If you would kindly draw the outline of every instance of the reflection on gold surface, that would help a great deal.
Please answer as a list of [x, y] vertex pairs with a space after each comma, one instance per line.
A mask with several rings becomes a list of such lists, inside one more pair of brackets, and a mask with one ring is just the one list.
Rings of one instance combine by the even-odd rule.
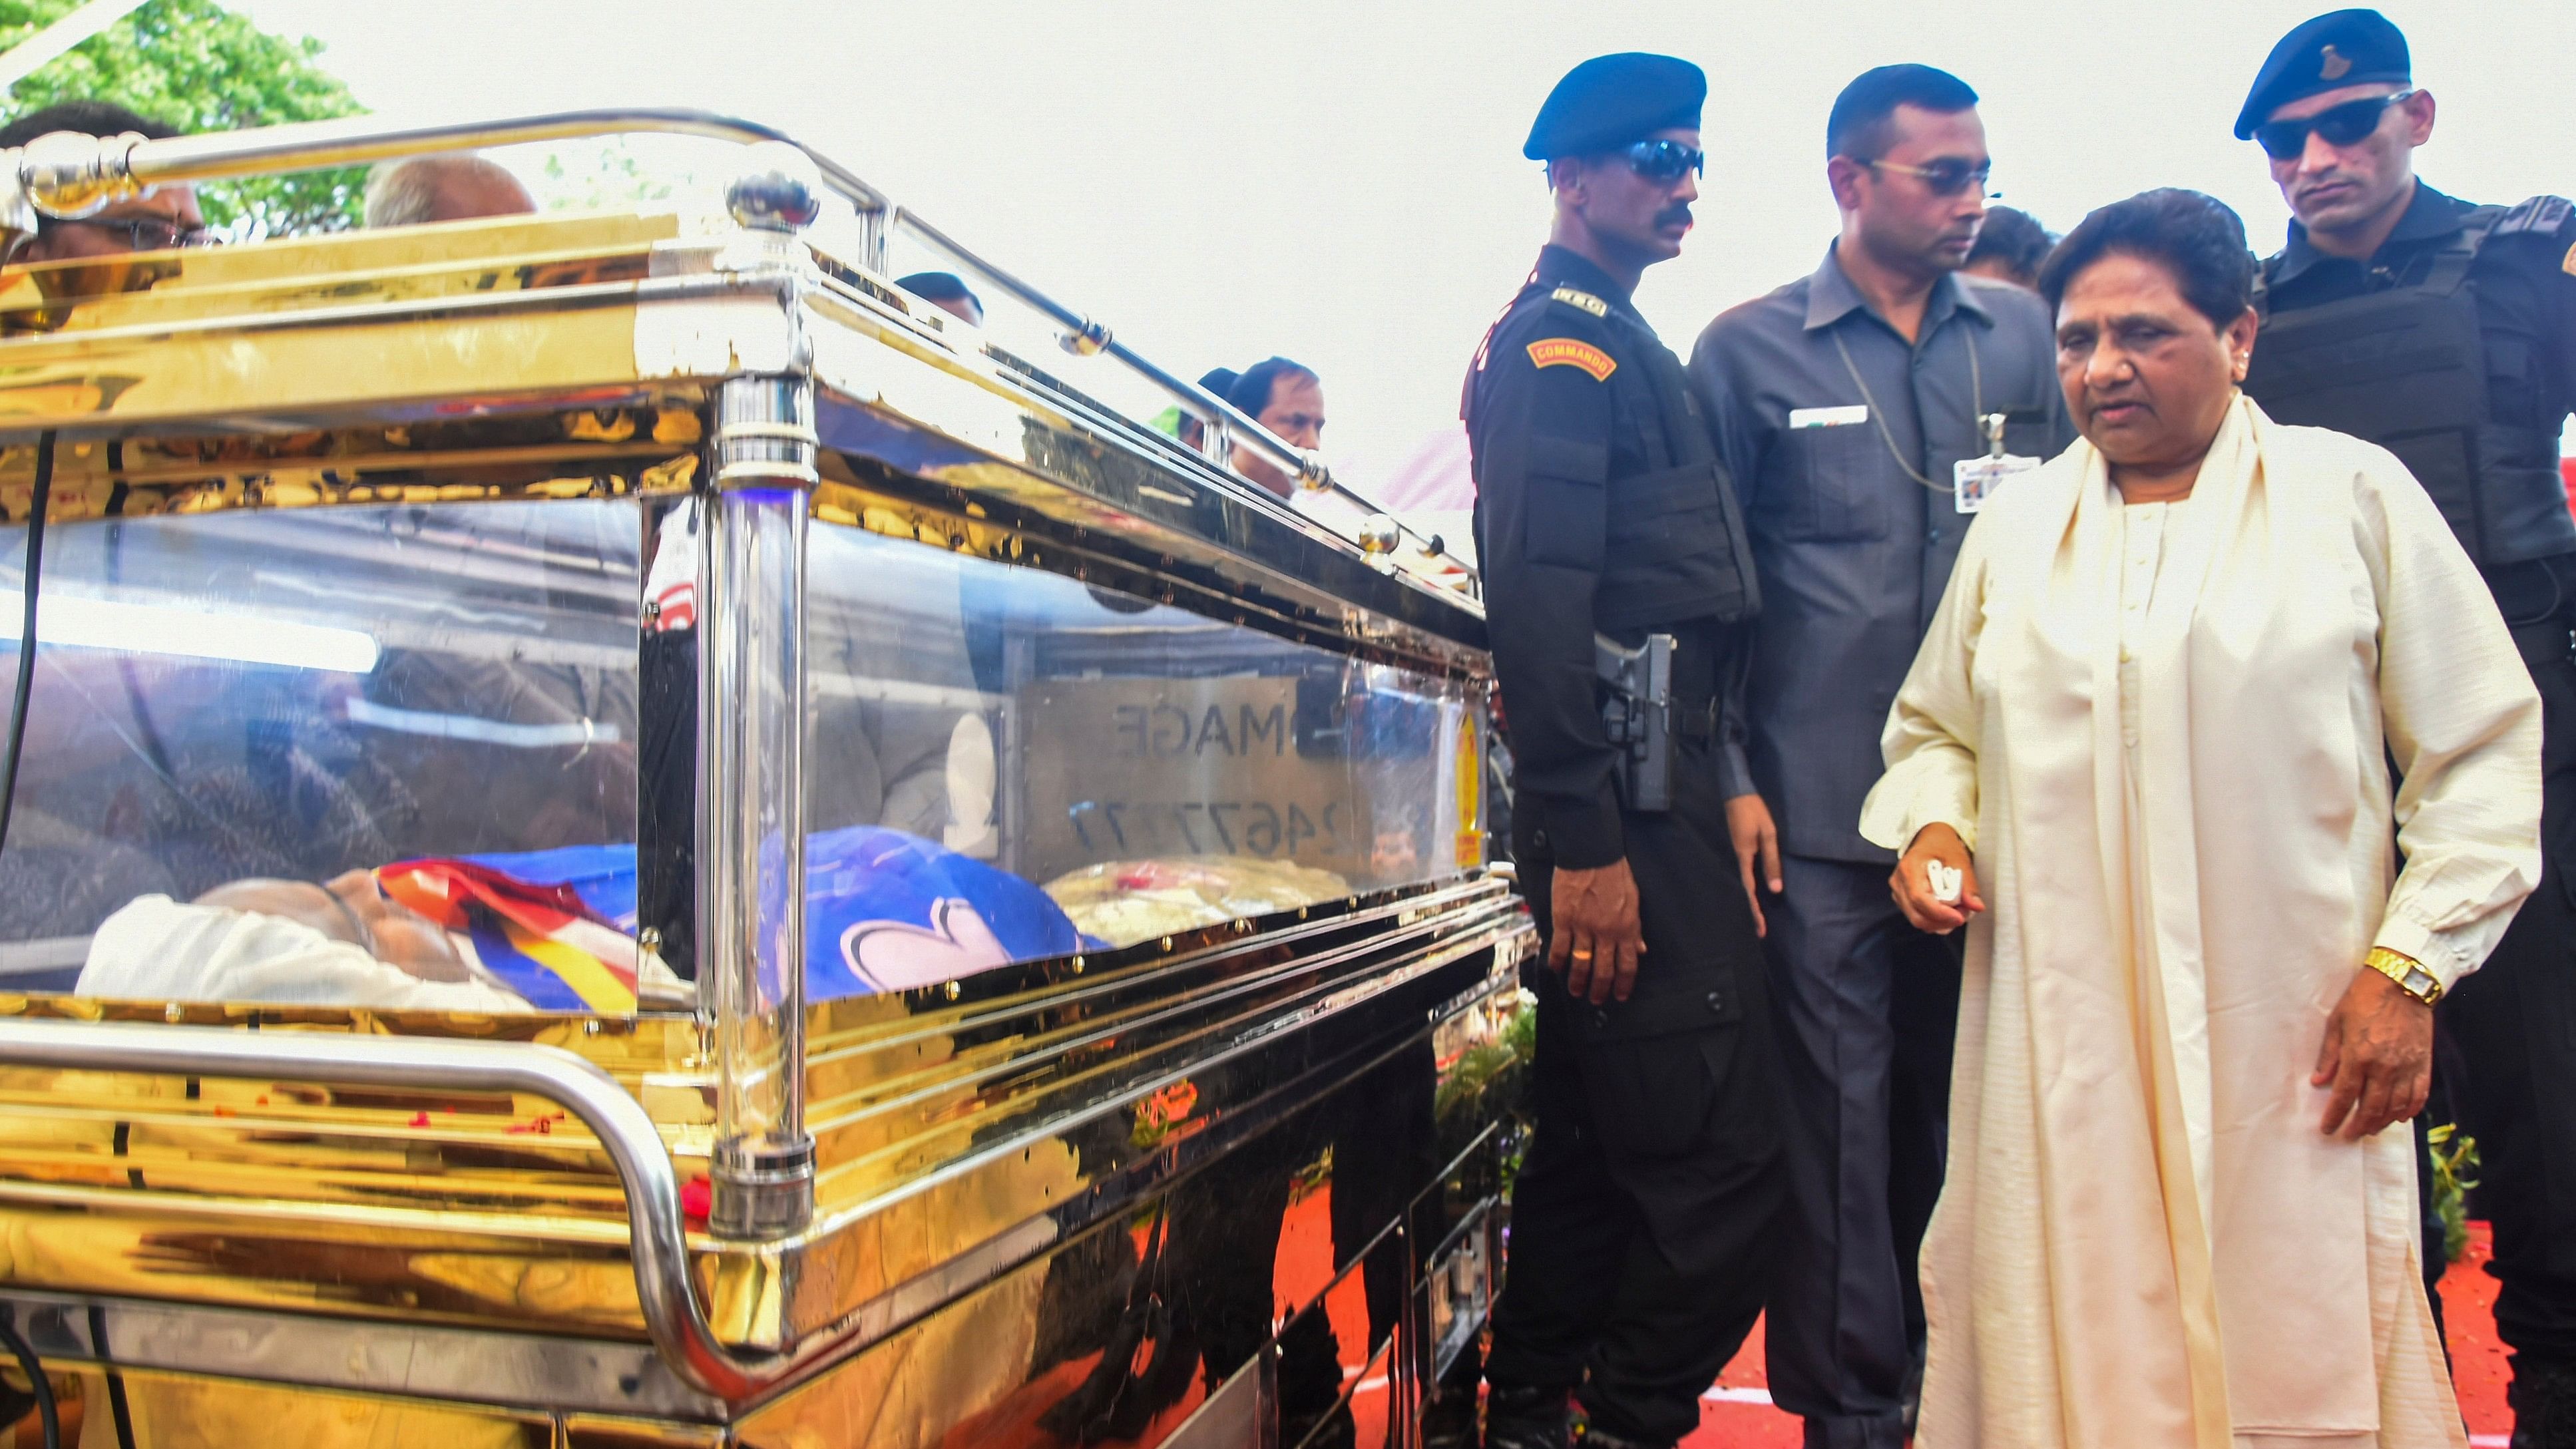
[[[266, 1386], [246, 1382], [125, 1370], [121, 1374], [138, 1449], [242, 1449], [253, 1445], [364, 1446], [368, 1449], [551, 1449], [554, 1429], [544, 1416], [456, 1406], [437, 1406], [379, 1397]], [[83, 1449], [115, 1449], [116, 1439], [102, 1377], [84, 1374], [84, 1402], [96, 1406], [86, 1416], [79, 1442]]]
[[671, 215], [557, 215], [504, 218], [462, 226], [343, 232], [265, 241], [256, 245], [182, 250], [0, 267], [0, 333], [38, 329], [84, 331], [365, 302], [568, 286], [642, 276], [653, 247], [679, 237], [680, 219]]
[[[603, 400], [501, 419], [465, 419], [261, 435], [181, 436], [129, 439], [114, 452], [95, 442], [72, 442], [58, 448], [48, 517], [54, 521], [212, 512], [241, 507], [293, 507], [607, 497], [686, 490], [697, 469], [695, 452], [672, 452], [698, 440], [694, 393], [666, 391], [641, 401], [632, 389], [617, 389]], [[0, 447], [0, 516], [21, 522], [29, 506], [35, 448]], [[67, 389], [97, 388], [87, 382], [0, 386], [0, 422], [27, 388], [50, 389], [56, 402], [78, 401]]]
[[[0, 1281], [56, 1290], [640, 1336], [619, 1188], [587, 1132], [534, 1099], [320, 1089], [308, 1085], [0, 1068]], [[1338, 978], [1374, 981], [1494, 950], [1528, 929], [1496, 882], [1361, 905], [1351, 925], [1282, 923], [1295, 946], [1221, 927], [1054, 980], [1046, 963], [1028, 969], [1024, 988], [953, 1005], [937, 992], [830, 1002], [809, 1017], [809, 1102], [819, 1158], [817, 1227], [807, 1238], [759, 1248], [697, 1243], [713, 1323], [730, 1340], [776, 1345], [805, 1336], [1060, 1207], [1146, 1150], [1123, 1130], [1086, 1148], [1048, 1122], [1089, 1103], [1144, 1100], [1217, 1039]], [[179, 1007], [0, 997], [0, 1011], [303, 1029], [475, 1035], [562, 1045], [600, 1064], [657, 1110], [683, 1180], [704, 1174], [706, 1090], [695, 1023], [684, 1019], [451, 1018], [319, 1008]], [[1206, 1096], [1202, 1116], [1228, 1104]]]
[[867, 1350], [822, 1378], [751, 1414], [737, 1426], [738, 1442], [748, 1449], [925, 1449], [951, 1442], [950, 1431], [998, 1403], [1028, 1378], [1047, 1266], [1041, 1263], [1020, 1269], [968, 1296], [914, 1329]]
[[[1089, 1360], [1037, 1362], [1039, 1341], [1084, 1314], [1049, 1216], [1086, 1189], [1228, 1118], [1265, 1079], [1241, 1066], [1156, 1075], [1159, 1063], [1204, 1057], [1202, 1031], [1223, 1018], [1149, 1021], [1194, 994], [1193, 982], [1236, 985], [1281, 975], [1282, 990], [1341, 946], [1423, 932], [1409, 955], [1360, 951], [1351, 968], [1395, 979], [1471, 940], [1475, 981], [1418, 1049], [1425, 1077], [1437, 1072], [1439, 1157], [1455, 1152], [1495, 1075], [1474, 1065], [1511, 1034], [1518, 997], [1510, 973], [1527, 950], [1525, 922], [1482, 915], [1502, 898], [1490, 883], [1459, 890], [1446, 913], [1416, 902], [1363, 903], [1360, 924], [1327, 919], [1275, 928], [1286, 942], [1226, 930], [1176, 944], [1178, 959], [1108, 957], [1097, 970], [951, 1003], [943, 993], [864, 998], [818, 1008], [812, 1020], [827, 1206], [809, 1238], [760, 1250], [694, 1243], [713, 1319], [726, 1338], [776, 1342], [857, 1312], [879, 1341], [756, 1410], [737, 1426], [741, 1445], [900, 1446], [979, 1444], [985, 1430], [1035, 1434], [1036, 1419], [1082, 1381]], [[640, 1331], [613, 1189], [585, 1135], [511, 1130], [545, 1118], [541, 1104], [464, 1096], [333, 1093], [286, 1083], [190, 1083], [108, 1072], [0, 1076], [0, 1282], [121, 1297], [630, 1337]], [[713, 1430], [624, 1419], [567, 1416], [558, 1435], [529, 1415], [131, 1371], [140, 1444], [541, 1444], [713, 1443]], [[631, 1084], [686, 1064], [693, 1024], [665, 1018], [602, 1025], [496, 1019], [473, 1027], [582, 1049]], [[1336, 1354], [1375, 1358], [1363, 1273], [1340, 1278]], [[365, 1013], [262, 1008], [263, 1029], [383, 1026]], [[1129, 1102], [1095, 1129], [1063, 1126], [1063, 1103]], [[999, 1242], [998, 1276], [938, 1277]], [[1316, 1175], [1335, 1169], [1331, 1150], [1298, 1190], [1383, 1191]], [[143, 1008], [51, 1000], [19, 1007], [142, 1016]], [[1181, 1129], [1140, 1133], [1140, 1112], [1178, 1114]], [[1372, 1104], [1391, 1098], [1373, 1077], [1358, 1084]], [[81, 1438], [107, 1449], [94, 1412]], [[1156, 1417], [1167, 1433], [1194, 1398]], [[1431, 1116], [1432, 1081], [1409, 1090]], [[1221, 1236], [1191, 1251], [1235, 1251]]]

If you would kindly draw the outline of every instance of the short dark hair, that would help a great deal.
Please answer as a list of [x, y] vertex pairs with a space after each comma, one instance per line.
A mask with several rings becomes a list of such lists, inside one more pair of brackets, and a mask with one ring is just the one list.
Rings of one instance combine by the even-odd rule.
[[1283, 377], [1320, 380], [1312, 370], [1285, 357], [1275, 355], [1244, 370], [1228, 390], [1227, 401], [1246, 415], [1257, 419], [1270, 403], [1277, 380]]
[[923, 271], [898, 278], [896, 284], [899, 288], [932, 302], [961, 300], [974, 305], [979, 313], [983, 310], [980, 300], [957, 275], [943, 271]]
[[2000, 262], [2018, 278], [2033, 279], [2056, 241], [2036, 219], [2013, 207], [1990, 206], [1966, 262], [1970, 265], [1989, 258]]
[[2241, 218], [2227, 205], [2206, 194], [2184, 188], [2163, 188], [2142, 193], [2093, 211], [2054, 248], [2040, 269], [2039, 289], [2053, 315], [2074, 278], [2107, 255], [2127, 254], [2164, 266], [2187, 301], [2220, 331], [2234, 324], [2250, 306], [2256, 266]]
[[111, 103], [86, 100], [61, 102], [26, 114], [0, 127], [0, 149], [19, 148], [42, 136], [58, 132], [71, 132], [103, 138], [133, 132], [154, 140], [180, 135], [179, 129]]
[[1947, 115], [1977, 106], [1979, 95], [1957, 76], [1919, 63], [1876, 67], [1855, 78], [1839, 94], [1828, 117], [1828, 157], [1843, 156], [1862, 161], [1876, 160], [1891, 142], [1891, 120], [1898, 106], [1911, 105]]

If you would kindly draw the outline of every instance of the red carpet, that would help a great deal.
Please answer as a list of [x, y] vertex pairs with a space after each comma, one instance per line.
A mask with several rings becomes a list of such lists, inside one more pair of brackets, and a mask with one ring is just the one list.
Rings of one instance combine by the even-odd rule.
[[[2492, 1312], [2496, 1284], [2482, 1269], [2490, 1251], [2487, 1225], [2472, 1223], [2470, 1248], [2462, 1260], [2451, 1265], [2440, 1285], [2458, 1395], [2474, 1449], [2504, 1449], [2513, 1423], [2504, 1397], [2509, 1376], [2506, 1353], [2495, 1337]], [[1763, 1362], [1761, 1332], [1758, 1327], [1742, 1353], [1725, 1371], [1703, 1402], [1701, 1429], [1684, 1441], [1684, 1449], [1792, 1449], [1801, 1443], [1800, 1421], [1770, 1405]]]
[[[2504, 1449], [2512, 1424], [2505, 1402], [2506, 1357], [2493, 1328], [2494, 1281], [2481, 1270], [2490, 1250], [2486, 1224], [2473, 1222], [2468, 1255], [2450, 1268], [2441, 1286], [2460, 1402], [2474, 1449]], [[1770, 1405], [1760, 1331], [1758, 1326], [1742, 1352], [1703, 1399], [1701, 1428], [1684, 1442], [1685, 1449], [1794, 1449], [1802, 1440], [1799, 1421]], [[984, 1449], [1061, 1449], [1060, 1442], [1037, 1426], [1038, 1414], [1078, 1383], [1096, 1362], [1097, 1355], [1061, 1366], [945, 1436], [945, 1446]], [[1273, 1278], [1282, 1304], [1306, 1302], [1329, 1280], [1332, 1267], [1328, 1189], [1301, 1194], [1289, 1210]], [[1352, 1405], [1361, 1449], [1379, 1449], [1386, 1443], [1387, 1383], [1383, 1362], [1344, 1365], [1345, 1382], [1355, 1381]], [[1361, 1282], [1355, 1274], [1332, 1288], [1325, 1307], [1344, 1351], [1366, 1341], [1366, 1311]], [[1153, 1442], [1171, 1431], [1201, 1401], [1202, 1389], [1194, 1382], [1185, 1398], [1159, 1415], [1142, 1442]]]

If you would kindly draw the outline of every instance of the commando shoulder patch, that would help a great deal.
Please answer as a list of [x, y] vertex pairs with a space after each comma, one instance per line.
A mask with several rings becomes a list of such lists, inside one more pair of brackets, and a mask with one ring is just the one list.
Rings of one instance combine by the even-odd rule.
[[1582, 369], [1596, 381], [1605, 381], [1616, 369], [1618, 362], [1597, 346], [1572, 338], [1547, 338], [1528, 343], [1527, 351], [1535, 367], [1572, 366]]

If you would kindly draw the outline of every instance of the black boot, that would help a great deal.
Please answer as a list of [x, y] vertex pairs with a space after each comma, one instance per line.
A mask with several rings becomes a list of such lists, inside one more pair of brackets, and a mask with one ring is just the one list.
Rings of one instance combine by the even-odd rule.
[[2556, 1360], [2535, 1363], [2528, 1354], [2517, 1354], [2513, 1361], [2513, 1377], [2507, 1396], [2515, 1415], [2515, 1427], [2510, 1441], [2511, 1449], [2576, 1449], [2576, 1362]]
[[1485, 1407], [1484, 1449], [1571, 1449], [1573, 1441], [1568, 1389], [1562, 1388], [1540, 1388], [1493, 1385], [1488, 1390]]
[[1421, 1414], [1421, 1443], [1424, 1449], [1479, 1449], [1479, 1392], [1483, 1357], [1472, 1339], [1449, 1369], [1435, 1383]]

